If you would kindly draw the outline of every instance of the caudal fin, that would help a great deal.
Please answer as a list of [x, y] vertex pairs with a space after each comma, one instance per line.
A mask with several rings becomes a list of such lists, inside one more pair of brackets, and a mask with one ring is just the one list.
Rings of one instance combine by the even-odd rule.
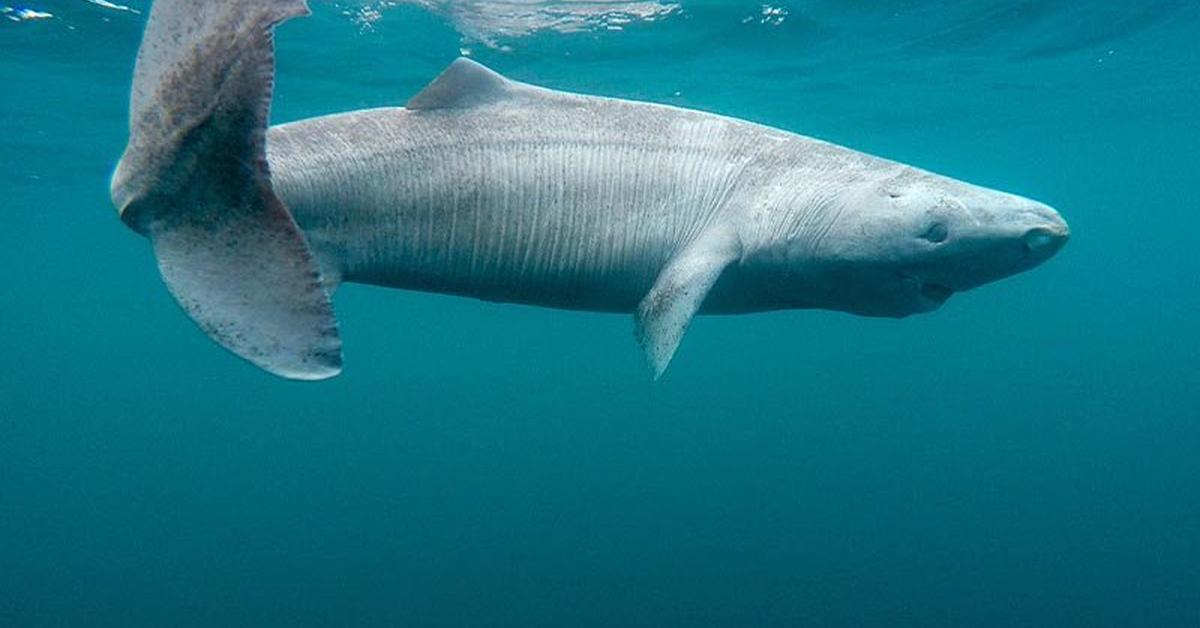
[[151, 239], [162, 278], [183, 309], [216, 342], [267, 371], [291, 379], [322, 379], [336, 375], [341, 369], [341, 343], [332, 306], [311, 251], [287, 208], [273, 191], [264, 147], [274, 75], [273, 27], [288, 19], [309, 13], [304, 0], [156, 0], [138, 56], [131, 100], [130, 140], [114, 175], [110, 193], [124, 223]]

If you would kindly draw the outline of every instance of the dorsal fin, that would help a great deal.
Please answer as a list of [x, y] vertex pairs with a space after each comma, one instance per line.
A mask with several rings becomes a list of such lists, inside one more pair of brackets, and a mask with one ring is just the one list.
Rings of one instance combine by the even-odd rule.
[[467, 108], [495, 102], [512, 96], [529, 87], [510, 80], [477, 62], [464, 57], [458, 57], [437, 77], [421, 91], [409, 100], [405, 107], [412, 110], [453, 109]]

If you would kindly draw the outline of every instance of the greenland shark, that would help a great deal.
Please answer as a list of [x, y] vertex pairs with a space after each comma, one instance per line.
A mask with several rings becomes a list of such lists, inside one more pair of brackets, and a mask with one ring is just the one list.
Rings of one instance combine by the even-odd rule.
[[217, 343], [271, 373], [293, 379], [320, 380], [341, 372], [341, 342], [330, 297], [340, 283], [353, 282], [558, 308], [633, 314], [635, 333], [656, 378], [665, 370], [693, 316], [819, 307], [869, 316], [898, 317], [935, 310], [954, 294], [1032, 268], [1055, 254], [1068, 238], [1068, 226], [1055, 210], [1037, 201], [977, 186], [789, 132], [714, 114], [670, 106], [561, 92], [510, 80], [465, 57], [457, 60], [403, 106], [355, 111], [267, 127], [274, 74], [273, 28], [283, 21], [309, 13], [304, 0], [159, 0], [154, 2], [136, 64], [132, 93], [129, 143], [112, 178], [111, 196], [123, 222], [150, 239], [163, 280], [186, 313]]

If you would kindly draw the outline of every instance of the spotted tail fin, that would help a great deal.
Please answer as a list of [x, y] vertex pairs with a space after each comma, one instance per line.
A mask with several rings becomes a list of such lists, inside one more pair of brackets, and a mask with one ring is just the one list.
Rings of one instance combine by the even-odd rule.
[[323, 379], [337, 374], [341, 367], [341, 343], [332, 306], [310, 249], [287, 208], [273, 191], [264, 145], [274, 78], [273, 28], [287, 19], [309, 13], [304, 0], [157, 0], [153, 5], [137, 61], [132, 94], [129, 142], [112, 180], [111, 195], [124, 223], [151, 239], [162, 278], [181, 307], [216, 342], [267, 371], [291, 379]]

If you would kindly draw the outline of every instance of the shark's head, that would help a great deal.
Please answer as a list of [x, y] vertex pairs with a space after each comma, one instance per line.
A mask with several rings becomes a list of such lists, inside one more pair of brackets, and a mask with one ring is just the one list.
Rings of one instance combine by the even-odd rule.
[[821, 282], [822, 307], [869, 315], [898, 317], [937, 309], [952, 295], [1032, 268], [1052, 257], [1068, 240], [1069, 227], [1055, 210], [1041, 203], [904, 166], [861, 188], [844, 201], [844, 207], [820, 241], [817, 254], [830, 280]]

